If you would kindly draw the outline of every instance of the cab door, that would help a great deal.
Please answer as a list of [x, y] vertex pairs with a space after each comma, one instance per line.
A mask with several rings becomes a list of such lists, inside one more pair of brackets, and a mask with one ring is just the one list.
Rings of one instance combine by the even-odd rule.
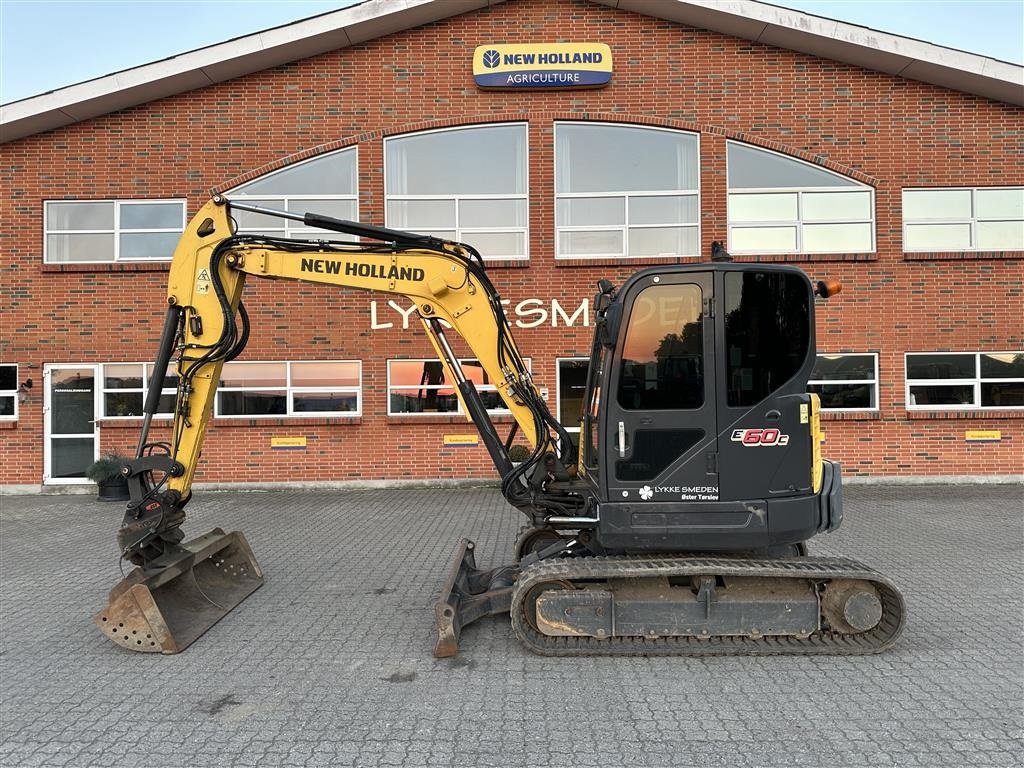
[[609, 373], [603, 449], [606, 498], [610, 501], [713, 501], [718, 499], [713, 280], [711, 271], [649, 272], [628, 284], [622, 297], [623, 319]]

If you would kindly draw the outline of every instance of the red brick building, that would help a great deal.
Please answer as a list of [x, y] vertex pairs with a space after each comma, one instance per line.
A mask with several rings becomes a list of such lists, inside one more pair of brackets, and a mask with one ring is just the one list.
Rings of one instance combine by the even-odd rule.
[[[430, 0], [400, 4], [373, 1], [3, 106], [0, 236], [0, 486], [8, 490], [81, 483], [84, 466], [103, 452], [134, 447], [148, 371], [164, 313], [168, 257], [184, 222], [216, 189], [282, 209], [309, 210], [454, 237], [476, 244], [487, 258], [537, 382], [568, 424], [576, 422], [582, 365], [572, 360], [589, 353], [594, 285], [600, 277], [618, 283], [645, 265], [706, 260], [713, 240], [724, 241], [736, 259], [794, 262], [816, 278], [840, 279], [845, 292], [819, 309], [816, 384], [828, 411], [827, 454], [854, 476], [1020, 476], [1024, 470], [1024, 70], [1016, 65], [753, 2], [725, 3], [718, 9], [678, 0]], [[494, 475], [483, 446], [459, 445], [473, 430], [430, 363], [432, 352], [405, 303], [381, 295], [251, 280], [244, 298], [253, 320], [252, 340], [240, 361], [226, 371], [198, 477], [199, 482], [306, 482], [486, 478]], [[610, 83], [586, 90], [478, 87], [474, 81], [474, 49], [514, 86], [572, 69], [574, 50], [598, 51], [607, 44]], [[516, 46], [559, 43], [566, 56], [532, 68]], [[288, 236], [315, 234], [273, 223]]]

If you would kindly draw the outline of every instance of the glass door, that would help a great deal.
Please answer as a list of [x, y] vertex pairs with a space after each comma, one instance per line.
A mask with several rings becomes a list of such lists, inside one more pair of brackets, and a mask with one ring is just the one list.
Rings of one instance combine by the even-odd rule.
[[80, 484], [89, 482], [84, 472], [98, 456], [98, 429], [96, 421], [96, 409], [97, 365], [47, 365], [44, 373], [45, 383], [44, 420], [45, 427], [44, 484]]

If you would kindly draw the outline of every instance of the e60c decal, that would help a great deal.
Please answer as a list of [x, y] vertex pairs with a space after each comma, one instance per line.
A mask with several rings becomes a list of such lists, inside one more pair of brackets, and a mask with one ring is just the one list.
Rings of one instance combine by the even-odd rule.
[[768, 446], [783, 446], [788, 444], [789, 439], [789, 435], [785, 434], [781, 434], [777, 428], [754, 428], [752, 429], [738, 429], [733, 431], [731, 439], [733, 441], [742, 443], [745, 447]]

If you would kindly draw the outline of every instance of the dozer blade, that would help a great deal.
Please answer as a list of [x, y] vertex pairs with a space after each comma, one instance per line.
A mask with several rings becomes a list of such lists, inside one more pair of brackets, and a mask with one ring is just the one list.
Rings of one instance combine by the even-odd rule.
[[125, 648], [135, 651], [173, 654], [182, 651], [264, 583], [262, 573], [242, 532], [226, 533], [217, 527], [208, 534], [192, 540], [148, 564], [146, 568], [136, 568], [110, 591], [107, 607], [94, 616], [94, 622], [109, 639]]

